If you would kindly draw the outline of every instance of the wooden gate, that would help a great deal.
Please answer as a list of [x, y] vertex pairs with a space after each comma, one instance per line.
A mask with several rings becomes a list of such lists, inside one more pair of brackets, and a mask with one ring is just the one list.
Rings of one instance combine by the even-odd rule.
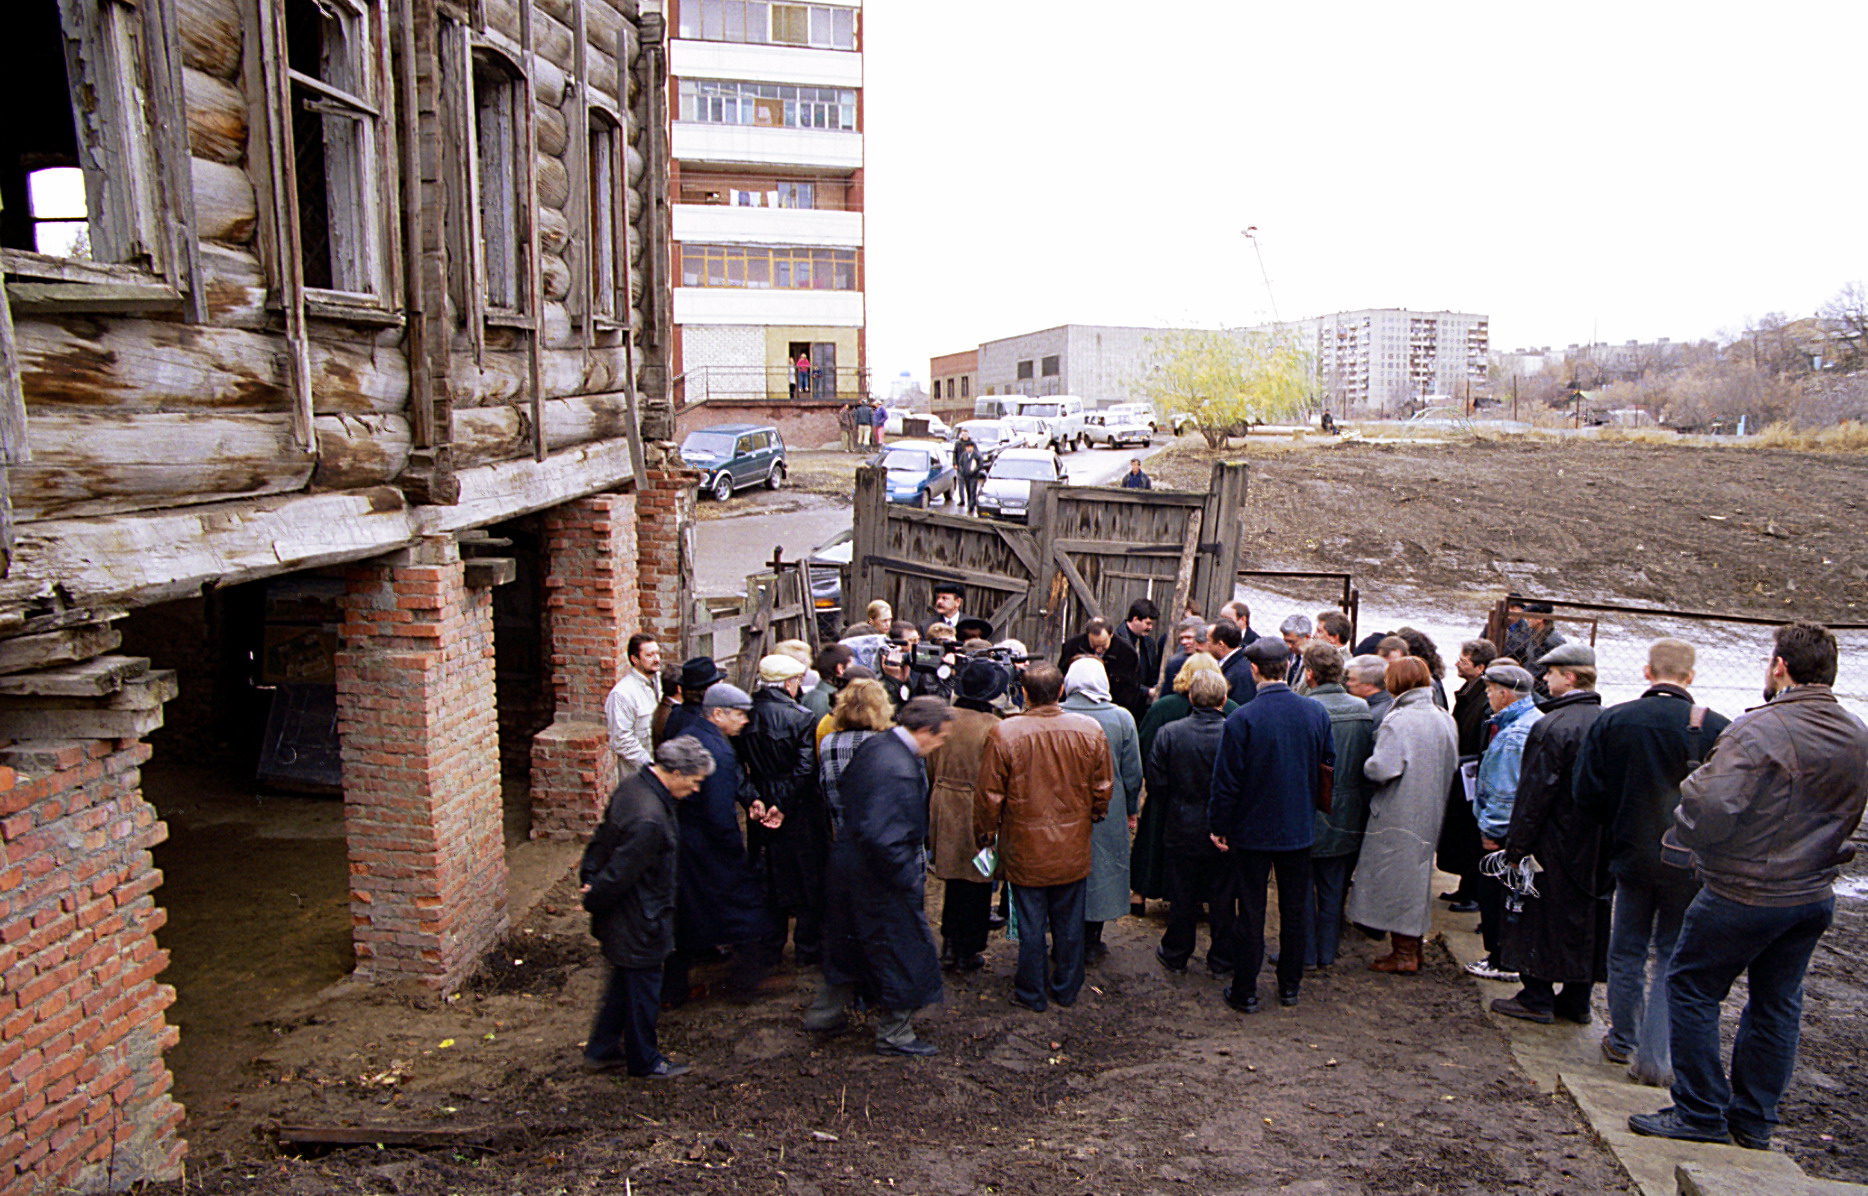
[[958, 582], [965, 590], [964, 611], [991, 622], [995, 637], [1020, 639], [1034, 655], [1051, 655], [1088, 619], [1099, 615], [1119, 623], [1133, 599], [1151, 597], [1170, 623], [1189, 599], [1210, 615], [1232, 597], [1242, 538], [1241, 520], [1248, 470], [1243, 463], [1215, 464], [1208, 493], [1034, 483], [1028, 526], [905, 507], [888, 503], [883, 471], [874, 467], [858, 470], [850, 579], [844, 596], [845, 622], [860, 621], [870, 600], [888, 600], [898, 617], [918, 622], [928, 617], [935, 583]]

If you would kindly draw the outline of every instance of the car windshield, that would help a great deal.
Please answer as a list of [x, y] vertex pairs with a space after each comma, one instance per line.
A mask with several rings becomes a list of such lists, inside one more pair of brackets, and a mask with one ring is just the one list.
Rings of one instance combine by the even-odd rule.
[[1023, 432], [1043, 432], [1043, 427], [1041, 421], [1035, 418], [1023, 417], [1011, 417], [1007, 422], [1012, 429]]
[[693, 453], [730, 456], [733, 452], [736, 441], [732, 434], [700, 431], [691, 433], [682, 441], [682, 453]]
[[889, 471], [898, 471], [924, 473], [929, 470], [929, 454], [924, 451], [894, 449], [887, 452], [882, 461], [883, 467]]
[[1022, 404], [1019, 412], [1023, 415], [1035, 417], [1058, 417], [1061, 413], [1060, 404]]
[[1030, 480], [1056, 480], [1055, 467], [1048, 461], [1032, 459], [1011, 459], [1001, 458], [994, 463], [989, 472], [989, 477], [999, 479]]

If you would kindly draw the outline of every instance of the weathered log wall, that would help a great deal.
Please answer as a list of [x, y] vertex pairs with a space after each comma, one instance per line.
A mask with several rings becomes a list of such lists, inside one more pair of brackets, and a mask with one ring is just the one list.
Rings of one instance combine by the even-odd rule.
[[[398, 292], [381, 319], [341, 321], [310, 311], [306, 322], [313, 448], [293, 439], [294, 394], [282, 303], [280, 250], [269, 230], [285, 197], [275, 193], [258, 49], [264, 43], [254, 20], [273, 0], [171, 0], [206, 321], [188, 324], [177, 313], [20, 315], [16, 335], [33, 462], [12, 471], [13, 501], [20, 522], [140, 511], [303, 490], [343, 490], [398, 482], [416, 447], [409, 339]], [[645, 281], [647, 228], [644, 101], [635, 70], [618, 71], [619, 42], [629, 62], [639, 53], [632, 0], [536, 0], [531, 18], [540, 291], [531, 330], [491, 325], [475, 334], [450, 307], [443, 368], [432, 370], [443, 401], [435, 433], [458, 468], [528, 456], [537, 422], [547, 452], [626, 435], [627, 329], [647, 329], [652, 308]], [[587, 121], [595, 109], [618, 121], [628, 253], [614, 273], [628, 279], [629, 308], [602, 322], [589, 316]], [[519, 0], [484, 0], [487, 40], [509, 54], [522, 44]], [[461, 151], [438, 125], [443, 115], [431, 103], [417, 110], [423, 143], [443, 155]], [[403, 104], [401, 75], [385, 82], [385, 109]], [[384, 138], [404, 135], [393, 113], [379, 127]], [[533, 395], [532, 337], [536, 337], [538, 396]], [[436, 53], [432, 37], [419, 40], [419, 54]], [[398, 5], [391, 5], [389, 37], [394, 42]], [[403, 247], [386, 244], [384, 254], [401, 261]]]

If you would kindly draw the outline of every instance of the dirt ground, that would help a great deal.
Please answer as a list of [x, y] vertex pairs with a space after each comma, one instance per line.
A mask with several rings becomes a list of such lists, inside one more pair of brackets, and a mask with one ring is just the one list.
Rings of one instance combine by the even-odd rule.
[[1506, 588], [1554, 597], [1622, 599], [1682, 609], [1864, 620], [1868, 613], [1868, 456], [1539, 438], [1444, 443], [1327, 442], [1239, 441], [1222, 455], [1188, 439], [1148, 463], [1157, 485], [1205, 490], [1215, 458], [1244, 459], [1252, 464], [1247, 503], [1247, 567], [1352, 571], [1367, 584], [1429, 592], [1448, 600], [1474, 595], [1488, 602]]
[[[1057, 1194], [1086, 1192], [1595, 1193], [1628, 1190], [1624, 1176], [1563, 1100], [1540, 1095], [1513, 1065], [1496, 1029], [1480, 1014], [1473, 986], [1442, 952], [1419, 978], [1384, 978], [1365, 969], [1377, 946], [1357, 937], [1336, 967], [1307, 981], [1299, 1008], [1275, 1006], [1248, 1018], [1227, 1009], [1205, 975], [1167, 976], [1152, 959], [1159, 918], [1112, 924], [1112, 951], [1074, 1008], [1036, 1015], [1007, 1004], [1013, 945], [996, 939], [984, 972], [949, 980], [947, 1004], [922, 1019], [941, 1055], [910, 1063], [873, 1056], [867, 1027], [821, 1039], [798, 1028], [815, 975], [790, 975], [790, 988], [743, 1007], [710, 997], [663, 1017], [663, 1047], [696, 1070], [666, 1084], [583, 1074], [575, 1063], [603, 972], [567, 879], [514, 935], [494, 971], [454, 1002], [377, 990], [352, 992], [273, 1030], [276, 1040], [249, 1068], [243, 1090], [217, 1108], [190, 1108], [190, 1191], [212, 1193], [583, 1193], [632, 1192], [939, 1192]], [[354, 1148], [308, 1159], [278, 1154], [273, 1133], [280, 1123], [472, 1127], [485, 1145], [429, 1150]]]

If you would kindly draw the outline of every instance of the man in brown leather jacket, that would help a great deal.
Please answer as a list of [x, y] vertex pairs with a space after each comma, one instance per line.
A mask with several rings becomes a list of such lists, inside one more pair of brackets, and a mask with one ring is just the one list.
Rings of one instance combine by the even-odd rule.
[[[1630, 1129], [1642, 1134], [1768, 1149], [1781, 1098], [1793, 1072], [1800, 1026], [1804, 975], [1815, 946], [1834, 918], [1833, 879], [1854, 853], [1848, 842], [1868, 803], [1868, 727], [1840, 706], [1831, 689], [1837, 673], [1837, 639], [1820, 624], [1796, 623], [1778, 630], [1766, 682], [1767, 704], [1741, 715], [1719, 738], [1705, 764], [1683, 781], [1675, 821], [1662, 846], [1688, 850], [1703, 886], [1688, 907], [1667, 977], [1674, 1078], [1672, 1107], [1629, 1118]], [[1733, 1047], [1730, 1080], [1720, 1064], [1720, 1005], [1741, 971], [1748, 976], [1748, 997]]]
[[[1084, 715], [1067, 713], [1059, 705], [1064, 675], [1049, 663], [1033, 663], [1021, 675], [1027, 710], [995, 726], [987, 737], [974, 794], [974, 832], [980, 846], [997, 841], [1001, 872], [1011, 887], [1020, 946], [1012, 1002], [1040, 1012], [1052, 1001], [1066, 1007], [1073, 1004], [1084, 981], [1085, 882], [1091, 868], [1091, 826], [1106, 815], [1113, 788], [1113, 761], [1108, 742], [1098, 722]], [[1045, 975], [1047, 934], [1050, 941], [1050, 975]]]

